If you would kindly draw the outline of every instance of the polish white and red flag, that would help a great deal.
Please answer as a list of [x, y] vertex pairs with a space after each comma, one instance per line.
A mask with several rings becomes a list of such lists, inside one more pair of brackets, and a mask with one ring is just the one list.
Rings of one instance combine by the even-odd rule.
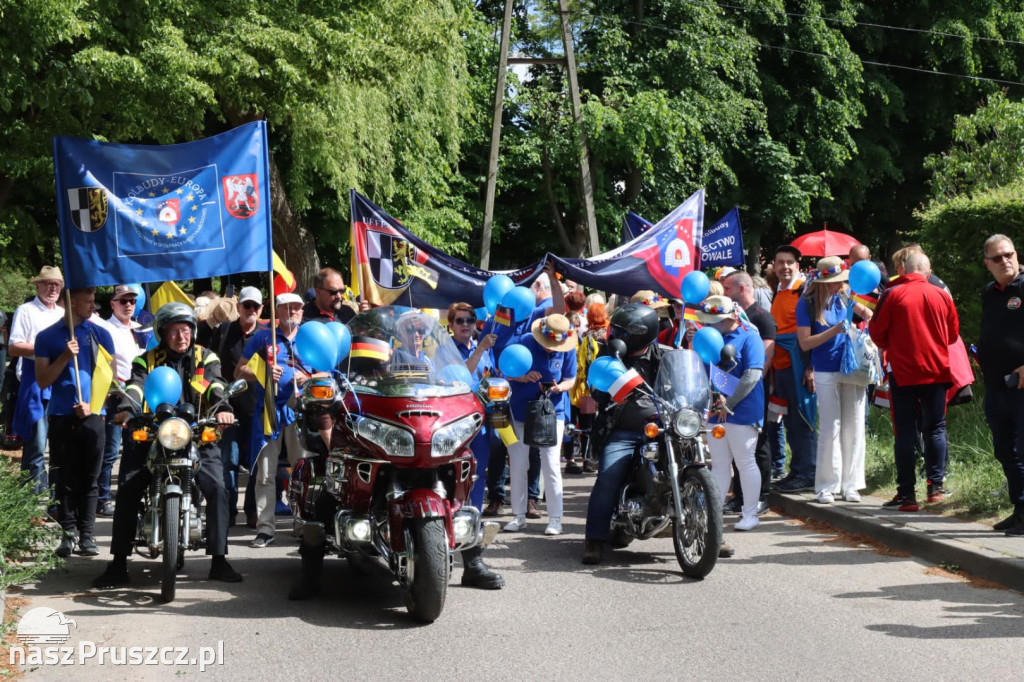
[[631, 392], [644, 382], [643, 378], [637, 373], [635, 369], [629, 369], [615, 380], [615, 381], [609, 388], [609, 393], [612, 397], [613, 401], [617, 403], [622, 403]]

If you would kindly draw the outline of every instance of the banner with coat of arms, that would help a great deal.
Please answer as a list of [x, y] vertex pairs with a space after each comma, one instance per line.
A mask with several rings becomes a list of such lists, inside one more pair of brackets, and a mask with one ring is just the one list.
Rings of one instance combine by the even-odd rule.
[[243, 272], [270, 272], [272, 245], [266, 122], [254, 122], [212, 137], [188, 143], [162, 146], [116, 144], [59, 136], [53, 142], [62, 253], [67, 287], [75, 287], [201, 278]]

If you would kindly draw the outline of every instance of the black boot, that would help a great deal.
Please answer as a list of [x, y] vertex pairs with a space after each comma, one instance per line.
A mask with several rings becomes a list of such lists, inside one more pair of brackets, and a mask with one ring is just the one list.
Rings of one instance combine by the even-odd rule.
[[1005, 531], [1010, 529], [1017, 525], [1023, 510], [1022, 505], [1017, 505], [1011, 515], [1005, 519], [993, 525], [993, 530], [1000, 531]]
[[121, 586], [129, 583], [130, 579], [127, 567], [127, 557], [122, 555], [114, 555], [113, 559], [107, 566], [104, 572], [93, 581], [93, 586], [101, 589]]
[[223, 582], [236, 583], [243, 581], [243, 576], [232, 568], [224, 555], [214, 555], [212, 559], [211, 568], [209, 575], [209, 579]]
[[463, 586], [494, 590], [502, 588], [505, 584], [502, 576], [489, 569], [482, 560], [483, 549], [479, 547], [474, 547], [462, 551], [464, 570], [461, 582]]
[[325, 552], [323, 547], [314, 547], [303, 544], [299, 550], [302, 563], [299, 579], [293, 585], [288, 595], [288, 600], [306, 600], [320, 593], [320, 582]]

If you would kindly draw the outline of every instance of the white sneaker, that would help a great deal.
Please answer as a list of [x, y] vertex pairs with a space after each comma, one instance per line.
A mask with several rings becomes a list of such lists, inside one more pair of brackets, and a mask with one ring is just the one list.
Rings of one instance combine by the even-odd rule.
[[834, 496], [832, 492], [828, 491], [819, 491], [816, 497], [816, 501], [821, 504], [832, 504], [834, 500]]
[[562, 532], [562, 528], [561, 519], [556, 517], [557, 518], [550, 518], [547, 526], [544, 532], [545, 535], [552, 536], [560, 535]]
[[752, 530], [759, 526], [760, 522], [759, 518], [755, 515], [748, 517], [742, 517], [741, 520], [734, 525], [734, 529], [737, 531], [747, 531]]
[[517, 532], [523, 530], [527, 525], [527, 521], [525, 515], [517, 515], [513, 520], [504, 526], [503, 530], [507, 532]]
[[860, 493], [856, 490], [852, 490], [852, 489], [845, 492], [843, 496], [844, 500], [848, 502], [861, 502], [861, 497]]

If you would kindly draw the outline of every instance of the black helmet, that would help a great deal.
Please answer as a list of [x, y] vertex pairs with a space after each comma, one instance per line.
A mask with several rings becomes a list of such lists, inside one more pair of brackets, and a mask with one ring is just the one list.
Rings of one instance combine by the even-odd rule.
[[155, 316], [153, 324], [153, 333], [158, 344], [163, 342], [165, 327], [175, 323], [186, 323], [192, 328], [193, 342], [197, 329], [197, 323], [195, 313], [191, 307], [181, 302], [170, 302], [160, 307]]
[[642, 350], [656, 340], [659, 332], [659, 322], [657, 312], [649, 306], [639, 303], [629, 303], [615, 309], [610, 319], [609, 338], [622, 340], [626, 344], [627, 352], [632, 354]]
[[395, 334], [396, 329], [394, 309], [389, 307], [377, 307], [360, 313], [348, 323], [353, 336], [365, 336], [389, 341]]

